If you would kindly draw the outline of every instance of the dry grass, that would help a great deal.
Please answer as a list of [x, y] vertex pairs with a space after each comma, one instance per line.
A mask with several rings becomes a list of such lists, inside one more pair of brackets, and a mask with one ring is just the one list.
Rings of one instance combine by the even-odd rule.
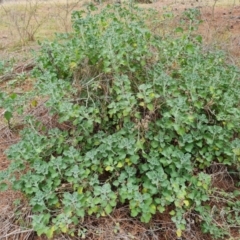
[[71, 1], [67, 0], [63, 0], [59, 1], [55, 0], [46, 2], [37, 0], [29, 0], [25, 1], [17, 1], [19, 2], [11, 1], [0, 5], [0, 14], [1, 18], [0, 25], [0, 50], [7, 49], [29, 45], [29, 42], [34, 41], [35, 45], [38, 40], [48, 39], [53, 37], [55, 32], [65, 32], [71, 30], [71, 12], [74, 10], [80, 9], [85, 2], [80, 0]]

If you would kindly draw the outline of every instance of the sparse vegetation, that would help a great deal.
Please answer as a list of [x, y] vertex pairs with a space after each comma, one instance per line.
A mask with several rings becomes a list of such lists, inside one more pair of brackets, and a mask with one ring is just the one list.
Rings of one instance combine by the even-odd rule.
[[[157, 216], [167, 215], [174, 224], [173, 238], [186, 238], [195, 226], [199, 227], [203, 233], [209, 234], [215, 239], [224, 239], [232, 237], [232, 229], [239, 229], [239, 210], [240, 104], [240, 70], [238, 66], [230, 64], [225, 54], [219, 50], [207, 49], [203, 43], [203, 37], [197, 32], [201, 19], [199, 8], [186, 9], [180, 16], [178, 25], [168, 32], [158, 28], [168, 19], [173, 18], [173, 14], [169, 12], [160, 17], [158, 12], [151, 9], [143, 9], [133, 5], [115, 4], [99, 9], [90, 3], [85, 10], [74, 11], [72, 15], [72, 32], [57, 34], [55, 39], [42, 42], [39, 50], [35, 56], [35, 66], [31, 76], [35, 81], [34, 87], [25, 94], [2, 92], [0, 96], [0, 105], [4, 109], [3, 116], [9, 128], [13, 131], [20, 127], [15, 125], [14, 115], [21, 116], [21, 140], [6, 151], [7, 156], [11, 163], [8, 169], [0, 172], [0, 190], [7, 190], [9, 186], [23, 193], [26, 197], [32, 212], [30, 222], [24, 223], [24, 227], [32, 229], [40, 236], [44, 235], [51, 239], [62, 234], [75, 238], [91, 238], [91, 234], [98, 234], [97, 230], [93, 230], [81, 224], [90, 216], [101, 219], [124, 207], [129, 219], [137, 219], [146, 224], [154, 223]], [[215, 184], [218, 178], [216, 171], [221, 168], [221, 177], [232, 180], [232, 189], [226, 191]], [[32, 110], [41, 105], [51, 124], [32, 111], [28, 111], [29, 105]], [[112, 231], [117, 240], [122, 237], [118, 221]], [[0, 64], [0, 73], [4, 75], [6, 64], [3, 60]], [[125, 237], [130, 238], [131, 234], [126, 232]], [[159, 237], [152, 232], [152, 237]]]
[[36, 0], [26, 0], [24, 3], [15, 8], [14, 8], [10, 5], [1, 5], [1, 11], [3, 15], [3, 19], [7, 19], [5, 23], [9, 29], [11, 33], [11, 35], [16, 37], [17, 34], [22, 45], [26, 45], [26, 41], [34, 41], [36, 33], [46, 20], [46, 16], [41, 15], [41, 17], [39, 17], [40, 13], [41, 5], [40, 1]]

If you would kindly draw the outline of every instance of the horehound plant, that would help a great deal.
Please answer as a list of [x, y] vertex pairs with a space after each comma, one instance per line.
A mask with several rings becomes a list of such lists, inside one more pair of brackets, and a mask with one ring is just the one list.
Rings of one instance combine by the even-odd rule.
[[[228, 229], [219, 224], [208, 206], [212, 195], [215, 190], [212, 185], [212, 175], [209, 170], [213, 164], [220, 164], [228, 168], [239, 169], [240, 144], [239, 134], [240, 112], [239, 89], [240, 91], [239, 68], [226, 63], [223, 53], [203, 50], [202, 37], [195, 33], [199, 21], [197, 9], [190, 9], [184, 12], [180, 24], [171, 34], [159, 35], [152, 33], [149, 23], [155, 24], [159, 16], [153, 11], [116, 4], [97, 12], [95, 5], [89, 5], [86, 11], [77, 11], [72, 14], [73, 32], [59, 35], [54, 42], [42, 42], [40, 55], [36, 58], [37, 66], [33, 73], [36, 80], [35, 93], [48, 99], [45, 106], [58, 121], [59, 125], [53, 128], [46, 127], [45, 123], [33, 116], [27, 117], [25, 129], [21, 133], [21, 141], [9, 148], [7, 154], [12, 163], [8, 169], [1, 173], [1, 189], [7, 188], [6, 179], [12, 183], [13, 188], [25, 194], [32, 209], [32, 228], [40, 235], [45, 234], [49, 239], [58, 234], [80, 237], [88, 231], [81, 228], [81, 224], [88, 216], [103, 217], [110, 214], [116, 209], [125, 206], [133, 218], [148, 223], [156, 215], [167, 211], [176, 228], [174, 235], [180, 239], [188, 231], [193, 219], [201, 224], [203, 231], [208, 232], [216, 238], [222, 238], [230, 234]], [[231, 211], [236, 210], [238, 202], [232, 201], [226, 218], [231, 224], [239, 215], [232, 215]], [[66, 124], [68, 128], [62, 128], [61, 124]]]

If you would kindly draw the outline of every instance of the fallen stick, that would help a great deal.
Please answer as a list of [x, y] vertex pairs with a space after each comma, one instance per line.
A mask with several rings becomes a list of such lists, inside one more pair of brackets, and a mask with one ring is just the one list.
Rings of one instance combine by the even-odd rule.
[[22, 64], [17, 66], [13, 69], [11, 73], [7, 73], [0, 77], [0, 83], [2, 83], [2, 82], [14, 79], [19, 74], [24, 72], [28, 72], [34, 68], [35, 67], [35, 63], [33, 61], [31, 62], [30, 62], [26, 64]]

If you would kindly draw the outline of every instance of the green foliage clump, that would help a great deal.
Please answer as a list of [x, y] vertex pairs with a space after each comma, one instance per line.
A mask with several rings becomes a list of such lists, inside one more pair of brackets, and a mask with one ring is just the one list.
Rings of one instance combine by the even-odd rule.
[[34, 74], [37, 80], [36, 90], [48, 99], [46, 106], [58, 120], [61, 127], [50, 129], [42, 123], [33, 118], [29, 118], [30, 126], [22, 132], [22, 140], [10, 148], [7, 153], [13, 163], [3, 177], [7, 176], [12, 180], [14, 189], [20, 190], [27, 195], [34, 214], [32, 225], [39, 235], [45, 234], [50, 238], [56, 233], [77, 234], [77, 223], [87, 215], [105, 216], [111, 213], [113, 209], [123, 204], [128, 206], [132, 217], [140, 217], [142, 222], [149, 222], [153, 215], [164, 212], [169, 205], [173, 209], [170, 213], [177, 228], [177, 235], [180, 236], [187, 223], [184, 215], [189, 212], [195, 212], [204, 217], [207, 212], [205, 205], [211, 194], [211, 176], [206, 170], [214, 163], [232, 166], [238, 166], [240, 151], [239, 125], [240, 121], [240, 92], [239, 69], [226, 63], [223, 53], [204, 51], [200, 36], [196, 36], [191, 32], [196, 21], [193, 17], [194, 11], [190, 10], [185, 14], [189, 28], [178, 27], [175, 33], [164, 37], [152, 32], [147, 19], [152, 22], [154, 14], [137, 8], [115, 5], [108, 6], [99, 13], [85, 12], [74, 12], [73, 17], [73, 32], [69, 34], [59, 35], [54, 42], [43, 43]]

